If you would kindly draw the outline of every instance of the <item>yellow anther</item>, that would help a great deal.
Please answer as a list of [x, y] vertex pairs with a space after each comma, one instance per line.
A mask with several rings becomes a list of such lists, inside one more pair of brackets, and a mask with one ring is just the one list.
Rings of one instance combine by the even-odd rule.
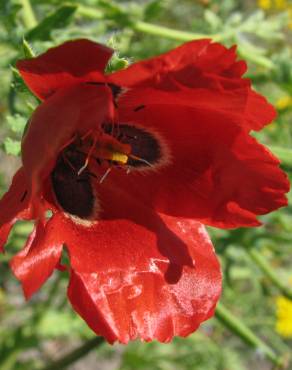
[[121, 164], [126, 164], [128, 160], [128, 156], [126, 154], [118, 152], [112, 152], [111, 155], [111, 160], [117, 162]]

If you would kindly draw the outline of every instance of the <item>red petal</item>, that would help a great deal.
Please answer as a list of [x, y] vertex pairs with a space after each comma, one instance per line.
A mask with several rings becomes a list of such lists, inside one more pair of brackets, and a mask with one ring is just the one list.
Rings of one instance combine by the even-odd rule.
[[15, 275], [21, 282], [26, 299], [28, 299], [41, 287], [54, 271], [54, 269], [58, 264], [61, 256], [62, 248], [62, 243], [56, 239], [60, 231], [54, 217], [52, 217], [45, 226], [43, 223], [39, 222], [31, 234], [26, 244], [25, 248], [12, 259], [10, 264], [11, 268]]
[[[289, 187], [286, 175], [278, 168], [279, 162], [272, 154], [259, 144], [244, 131], [237, 127], [233, 115], [210, 111], [206, 109], [197, 109], [175, 105], [150, 105], [138, 111], [134, 112], [132, 107], [120, 109], [120, 122], [138, 124], [148, 130], [159, 133], [169, 148], [171, 155], [170, 164], [152, 171], [149, 168], [146, 174], [133, 170], [129, 176], [125, 171], [113, 171], [102, 185], [108, 188], [121, 189], [125, 192], [131, 192], [133, 197], [142, 201], [160, 212], [181, 217], [190, 217], [215, 226], [223, 227], [254, 226], [260, 224], [256, 219], [257, 215], [264, 214], [287, 204], [284, 194], [288, 191]], [[117, 206], [113, 203], [109, 203], [113, 209]]]
[[248, 130], [260, 130], [265, 125], [271, 122], [276, 116], [276, 112], [272, 105], [268, 103], [264, 97], [251, 90], [250, 86], [246, 86], [238, 87], [234, 90], [230, 89], [221, 89], [199, 88], [193, 89], [176, 83], [178, 90], [174, 91], [166, 91], [149, 88], [137, 88], [131, 89], [121, 96], [119, 100], [119, 106], [123, 112], [126, 109], [134, 111], [135, 107], [143, 105], [148, 106], [152, 105], [152, 109], [160, 110], [161, 104], [165, 110], [168, 105], [173, 107], [177, 105], [182, 107], [200, 109], [226, 114], [230, 116], [229, 122]]
[[[109, 77], [112, 83], [122, 86], [135, 88], [130, 92], [135, 98], [136, 94], [146, 101], [141, 104], [157, 104], [157, 99], [164, 94], [164, 104], [175, 104], [177, 99], [180, 100], [180, 104], [199, 106], [203, 103], [211, 109], [227, 109], [234, 114], [240, 115], [240, 124], [248, 130], [258, 130], [275, 118], [276, 111], [263, 97], [253, 91], [249, 80], [241, 78], [246, 69], [244, 61], [236, 62], [235, 48], [228, 49], [218, 43], [210, 43], [210, 40], [198, 40], [183, 45], [160, 56], [133, 64], [129, 68], [116, 72]], [[136, 90], [135, 87], [147, 87], [155, 90]], [[166, 97], [167, 91], [174, 97]]]
[[246, 122], [245, 127], [249, 129], [258, 131], [262, 129], [266, 125], [270, 123], [275, 119], [277, 114], [275, 109], [266, 99], [266, 98], [250, 89], [249, 90], [248, 98], [246, 106], [245, 114], [244, 118]]
[[69, 41], [57, 47], [50, 49], [45, 53], [35, 58], [18, 61], [17, 66], [25, 82], [35, 95], [42, 99], [46, 99], [58, 89], [82, 82], [91, 81], [104, 81], [103, 72], [113, 52], [113, 50], [103, 45], [84, 39]]
[[112, 113], [112, 96], [109, 88], [101, 86], [83, 85], [78, 85], [70, 88], [60, 90], [49, 99], [42, 103], [35, 111], [31, 119], [30, 125], [22, 143], [22, 158], [25, 171], [28, 178], [28, 182], [32, 188], [32, 195], [35, 195], [40, 188], [44, 178], [48, 176], [62, 147], [70, 141], [77, 134], [81, 135], [92, 130], [98, 130], [101, 124], [105, 121], [110, 121], [110, 117]]
[[126, 69], [118, 71], [111, 75], [110, 77], [113, 83], [122, 86], [130, 87], [139, 86], [154, 86], [160, 83], [163, 77], [173, 71], [179, 70], [187, 66], [192, 66], [193, 70], [195, 67], [197, 62], [202, 54], [206, 53], [211, 41], [211, 40], [206, 39], [188, 42], [182, 45], [159, 56], [155, 57], [132, 64]]
[[[179, 76], [183, 78], [186, 83], [194, 87], [201, 83], [201, 79], [205, 73], [205, 79], [209, 76], [233, 79], [240, 78], [246, 70], [246, 64], [242, 61], [236, 62], [236, 51], [235, 46], [229, 49], [218, 43], [211, 43], [211, 40], [205, 39], [188, 42], [159, 56], [155, 57], [132, 64], [126, 69], [118, 71], [111, 75], [112, 82], [118, 85], [129, 87], [146, 86], [166, 87], [165, 80], [170, 75], [172, 75], [180, 80]], [[195, 76], [199, 77], [198, 81], [192, 78]]]
[[0, 253], [3, 253], [4, 251], [4, 247], [6, 243], [11, 230], [13, 226], [13, 222], [8, 222], [10, 223], [5, 224], [0, 227]]
[[[139, 337], [147, 341], [154, 339], [164, 342], [169, 341], [175, 335], [185, 336], [196, 330], [200, 323], [212, 316], [221, 290], [221, 277], [219, 264], [210, 241], [203, 226], [196, 221], [179, 219], [166, 216], [155, 216], [149, 210], [141, 208], [140, 219], [148, 219], [146, 227], [125, 219], [98, 221], [98, 225], [88, 228], [63, 220], [62, 231], [70, 256], [72, 271], [68, 295], [74, 308], [97, 334], [102, 335], [111, 343], [117, 340], [124, 343]], [[134, 215], [139, 211], [132, 208], [133, 204], [129, 204], [129, 213]]]
[[26, 219], [30, 218], [29, 199], [28, 192], [28, 188], [26, 182], [25, 174], [23, 168], [20, 168], [16, 173], [13, 178], [12, 183], [8, 191], [5, 193], [0, 201], [0, 251], [2, 251], [11, 230], [15, 222], [19, 219]]

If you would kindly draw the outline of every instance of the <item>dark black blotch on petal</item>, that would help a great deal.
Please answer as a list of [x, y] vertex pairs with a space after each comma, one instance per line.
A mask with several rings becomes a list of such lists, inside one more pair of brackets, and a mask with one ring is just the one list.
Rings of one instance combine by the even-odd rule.
[[121, 142], [125, 144], [129, 144], [131, 147], [131, 154], [145, 161], [137, 160], [129, 157], [127, 164], [136, 168], [141, 167], [147, 167], [147, 162], [151, 165], [155, 165], [160, 161], [162, 156], [162, 152], [160, 143], [157, 138], [152, 132], [140, 127], [134, 125], [128, 124], [120, 123], [114, 126], [109, 124], [102, 126], [105, 132], [114, 136]]
[[93, 214], [94, 210], [95, 197], [91, 183], [91, 178], [89, 173], [85, 170], [78, 176], [78, 171], [84, 164], [85, 160], [85, 156], [84, 154], [72, 151], [66, 151], [58, 159], [55, 167], [51, 174], [52, 185], [57, 200], [59, 204], [65, 212], [83, 219], [88, 219]]
[[122, 92], [122, 88], [120, 86], [110, 83], [106, 85], [108, 85], [108, 86], [111, 90], [114, 98], [117, 98], [120, 93]]
[[85, 83], [89, 85], [104, 86], [108, 86], [110, 88], [114, 99], [118, 97], [118, 96], [122, 91], [122, 87], [119, 86], [111, 83], [96, 82], [92, 81], [89, 81]]

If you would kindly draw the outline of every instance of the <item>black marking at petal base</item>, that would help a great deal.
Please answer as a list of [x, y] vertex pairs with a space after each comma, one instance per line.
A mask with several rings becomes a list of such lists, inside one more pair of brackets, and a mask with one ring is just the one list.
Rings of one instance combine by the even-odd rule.
[[25, 190], [20, 200], [20, 202], [23, 202], [25, 199], [27, 195], [28, 191], [26, 190]]
[[112, 94], [115, 100], [118, 96], [122, 91], [122, 87], [119, 86], [111, 83], [96, 82], [92, 81], [89, 81], [85, 83], [91, 85], [104, 86], [108, 86], [111, 90]]
[[85, 170], [78, 176], [78, 171], [84, 164], [85, 158], [84, 154], [68, 150], [59, 156], [55, 167], [51, 174], [52, 185], [56, 199], [64, 211], [72, 215], [77, 216], [82, 219], [90, 219], [94, 212], [95, 202], [95, 197], [89, 173]]
[[110, 87], [114, 98], [117, 98], [122, 91], [123, 90], [122, 87], [119, 86], [111, 83], [108, 83], [110, 84], [106, 84]]
[[138, 112], [140, 110], [144, 109], [145, 107], [146, 106], [142, 104], [138, 106], [133, 109], [134, 112]]
[[125, 144], [129, 144], [131, 147], [131, 155], [141, 158], [144, 162], [129, 157], [127, 164], [130, 166], [138, 168], [147, 167], [146, 161], [151, 165], [155, 165], [159, 163], [162, 158], [162, 152], [161, 145], [156, 135], [151, 132], [141, 127], [129, 124], [120, 123], [114, 126], [114, 133], [113, 131], [113, 127], [110, 123], [103, 126], [105, 133], [111, 134], [117, 138], [121, 142]]

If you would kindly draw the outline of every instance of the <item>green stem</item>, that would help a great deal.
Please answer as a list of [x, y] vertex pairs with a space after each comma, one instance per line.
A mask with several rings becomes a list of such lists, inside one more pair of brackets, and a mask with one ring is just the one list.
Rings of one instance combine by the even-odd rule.
[[277, 356], [273, 349], [271, 348], [265, 343], [257, 336], [240, 320], [231, 313], [223, 304], [219, 303], [217, 306], [215, 315], [218, 320], [232, 332], [238, 336], [247, 344], [261, 352], [263, 354], [276, 365], [280, 368], [283, 367], [283, 362], [281, 358]]
[[[133, 30], [144, 33], [152, 35], [159, 36], [179, 41], [188, 41], [198, 39], [207, 38], [211, 38], [217, 41], [221, 39], [221, 35], [216, 34], [212, 35], [201, 34], [189, 32], [184, 31], [176, 30], [166, 27], [152, 24], [141, 21], [137, 21], [130, 24], [129, 25]], [[78, 13], [83, 16], [93, 19], [103, 19], [103, 13], [97, 9], [92, 8], [83, 6], [78, 6]]]
[[75, 349], [60, 359], [50, 363], [48, 366], [42, 368], [42, 370], [56, 370], [56, 369], [60, 370], [64, 369], [75, 362], [89, 353], [90, 351], [104, 343], [104, 339], [101, 337], [94, 337], [86, 342], [76, 349]]
[[82, 16], [92, 19], [102, 19], [103, 17], [103, 13], [99, 10], [97, 9], [84, 6], [78, 4], [77, 12]]
[[272, 282], [280, 291], [285, 297], [291, 300], [292, 300], [292, 290], [288, 287], [279, 279], [277, 275], [263, 256], [254, 248], [247, 248], [247, 252], [251, 258], [254, 262], [260, 269]]
[[162, 26], [152, 24], [141, 21], [136, 21], [138, 22], [133, 23], [132, 28], [137, 31], [145, 33], [152, 35], [160, 36], [171, 39], [179, 41], [189, 41], [197, 39], [207, 38], [211, 38], [217, 41], [220, 39], [220, 35], [216, 34], [212, 35], [200, 34], [196, 33], [177, 30]]
[[29, 29], [33, 28], [37, 25], [37, 21], [32, 7], [30, 1], [31, 0], [20, 0], [20, 2], [22, 6], [22, 15], [24, 24], [27, 29]]

